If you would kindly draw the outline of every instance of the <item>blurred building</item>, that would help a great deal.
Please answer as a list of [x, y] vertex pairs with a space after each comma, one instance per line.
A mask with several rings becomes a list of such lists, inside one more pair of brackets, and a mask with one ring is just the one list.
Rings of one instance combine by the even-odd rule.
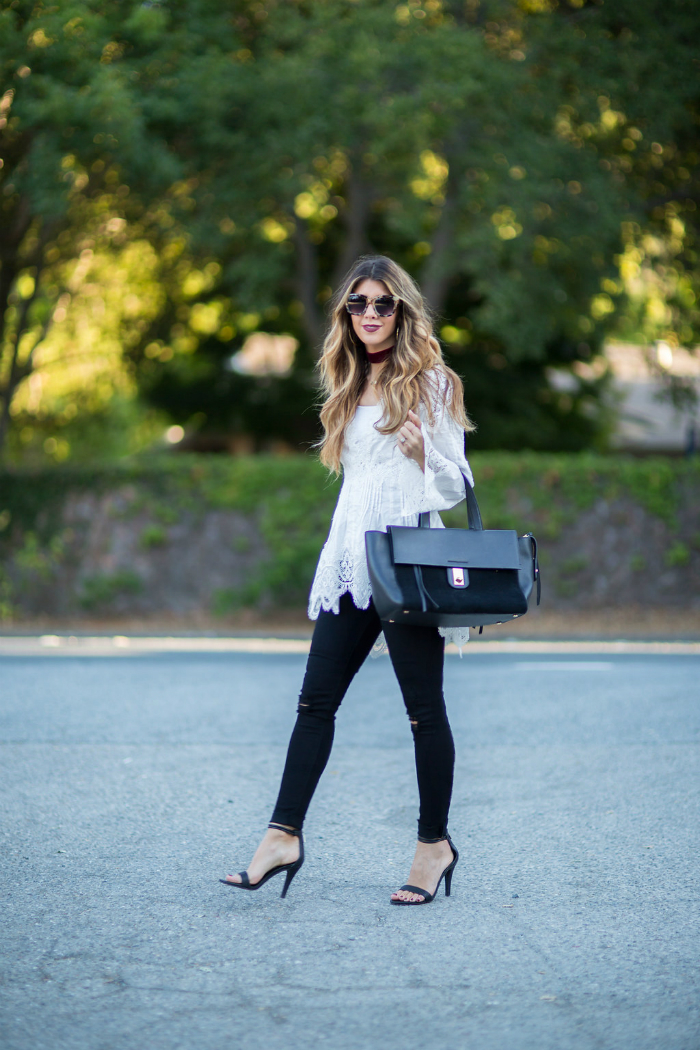
[[[682, 348], [673, 348], [663, 341], [649, 347], [610, 341], [605, 348], [605, 354], [613, 379], [613, 390], [617, 405], [617, 427], [611, 442], [614, 448], [625, 451], [671, 453], [698, 452], [700, 444], [700, 414], [697, 398], [700, 393], [700, 355]], [[675, 407], [669, 391], [674, 387], [682, 392], [681, 407]], [[695, 404], [691, 401], [694, 390]]]
[[661, 342], [648, 346], [612, 341], [606, 344], [602, 355], [590, 363], [576, 362], [572, 372], [556, 369], [549, 369], [548, 377], [553, 388], [565, 392], [573, 392], [578, 386], [576, 375], [584, 379], [598, 379], [607, 372], [611, 378], [609, 398], [616, 418], [616, 424], [610, 443], [615, 450], [644, 454], [687, 454], [700, 452], [700, 352], [671, 347], [668, 343]]
[[230, 358], [230, 368], [240, 374], [261, 376], [268, 375], [287, 375], [291, 370], [298, 345], [298, 341], [291, 335], [266, 333], [259, 331], [249, 335], [241, 349]]

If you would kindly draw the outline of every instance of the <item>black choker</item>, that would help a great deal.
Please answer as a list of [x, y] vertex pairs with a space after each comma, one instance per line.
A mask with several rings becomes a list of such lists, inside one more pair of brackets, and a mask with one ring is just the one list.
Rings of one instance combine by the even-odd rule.
[[394, 349], [394, 345], [383, 350], [375, 352], [366, 351], [370, 363], [380, 363], [387, 359]]

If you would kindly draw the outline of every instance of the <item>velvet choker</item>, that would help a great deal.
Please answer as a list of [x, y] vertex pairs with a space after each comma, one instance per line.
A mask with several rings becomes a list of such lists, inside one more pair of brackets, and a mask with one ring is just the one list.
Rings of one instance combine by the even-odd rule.
[[394, 345], [383, 350], [375, 352], [366, 351], [368, 359], [371, 363], [380, 363], [387, 359], [394, 349]]

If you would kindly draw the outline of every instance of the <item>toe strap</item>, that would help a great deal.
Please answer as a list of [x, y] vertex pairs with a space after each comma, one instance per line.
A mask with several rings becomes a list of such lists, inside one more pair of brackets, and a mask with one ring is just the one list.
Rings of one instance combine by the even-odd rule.
[[250, 882], [247, 871], [243, 871], [238, 873], [239, 877], [241, 881], [240, 885], [245, 888], [250, 888]]
[[408, 884], [401, 886], [399, 892], [404, 891], [410, 892], [421, 895], [426, 898], [432, 896], [425, 889], [415, 886]]

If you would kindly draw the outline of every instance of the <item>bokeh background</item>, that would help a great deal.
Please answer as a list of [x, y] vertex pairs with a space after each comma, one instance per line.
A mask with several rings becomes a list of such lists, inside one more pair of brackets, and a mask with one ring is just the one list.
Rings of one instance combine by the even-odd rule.
[[546, 606], [528, 627], [700, 632], [699, 293], [699, 228], [700, 10], [683, 0], [229, 0], [128, 3], [10, 1], [0, 14], [0, 615], [5, 623], [167, 622], [203, 626], [298, 620], [337, 492], [309, 451], [319, 434], [315, 369], [330, 292], [355, 258], [366, 250], [388, 253], [417, 277], [435, 314], [446, 357], [465, 380], [467, 407], [479, 428], [468, 442], [487, 525], [533, 529], [542, 542]]

